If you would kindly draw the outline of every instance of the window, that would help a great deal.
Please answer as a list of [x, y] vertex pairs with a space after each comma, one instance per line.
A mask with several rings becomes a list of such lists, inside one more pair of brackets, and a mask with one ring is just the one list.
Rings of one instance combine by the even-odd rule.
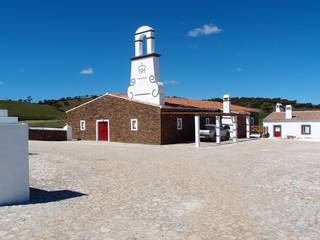
[[182, 118], [177, 118], [177, 130], [182, 130], [183, 129]]
[[82, 131], [86, 130], [86, 124], [85, 120], [80, 120], [80, 130]]
[[210, 124], [210, 118], [206, 118], [205, 120], [205, 124]]
[[137, 131], [138, 129], [138, 120], [136, 119], [131, 119], [131, 131]]
[[311, 125], [302, 125], [301, 128], [301, 134], [304, 135], [310, 135], [311, 133]]

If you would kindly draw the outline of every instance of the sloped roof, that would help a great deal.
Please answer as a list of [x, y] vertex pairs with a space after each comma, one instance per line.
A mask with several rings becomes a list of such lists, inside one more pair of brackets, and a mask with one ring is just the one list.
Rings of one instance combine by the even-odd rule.
[[[215, 101], [196, 100], [192, 99], [183, 98], [175, 97], [165, 97], [165, 105], [161, 107], [169, 109], [173, 108], [184, 109], [189, 108], [187, 109], [194, 108], [198, 109], [217, 110], [223, 110], [223, 103]], [[231, 104], [231, 111], [236, 112], [257, 112], [258, 110], [256, 109], [243, 107]], [[126, 94], [112, 94], [110, 95], [118, 96], [124, 98], [128, 98]]]
[[266, 122], [286, 121], [320, 121], [320, 111], [293, 111], [292, 119], [286, 119], [285, 114], [285, 112], [274, 112], [268, 115], [264, 120]]

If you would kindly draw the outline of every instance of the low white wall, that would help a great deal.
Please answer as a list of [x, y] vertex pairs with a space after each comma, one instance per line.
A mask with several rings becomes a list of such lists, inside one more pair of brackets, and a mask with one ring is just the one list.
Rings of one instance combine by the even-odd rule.
[[[270, 135], [270, 137], [273, 137], [274, 131], [273, 126], [276, 125], [280, 125], [281, 127], [281, 137], [283, 138], [287, 138], [287, 136], [295, 136], [296, 138], [311, 139], [320, 139], [320, 122], [264, 122], [263, 125], [264, 127], [268, 127], [268, 132]], [[311, 134], [309, 135], [302, 135], [301, 132], [301, 126], [303, 125], [310, 125], [311, 127]]]
[[29, 175], [28, 152], [28, 125], [24, 124], [13, 123], [9, 124], [0, 124], [0, 205], [11, 204], [23, 203], [29, 201]]

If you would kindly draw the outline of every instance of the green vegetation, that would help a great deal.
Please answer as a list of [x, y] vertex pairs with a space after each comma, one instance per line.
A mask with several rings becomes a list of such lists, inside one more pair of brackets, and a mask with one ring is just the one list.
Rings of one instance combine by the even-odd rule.
[[98, 96], [91, 96], [87, 95], [85, 96], [81, 96], [64, 98], [39, 101], [38, 103], [31, 103], [33, 98], [29, 96], [26, 100], [20, 99], [18, 101], [8, 100], [0, 100], [0, 108], [7, 109], [10, 116], [18, 116], [20, 121], [28, 123], [30, 127], [47, 127], [60, 128], [64, 126], [66, 122], [66, 115], [65, 111], [75, 107], [93, 99]]
[[[0, 108], [8, 109], [10, 116], [18, 116], [20, 121], [26, 122], [33, 127], [57, 127], [59, 128], [64, 126], [66, 121], [66, 116], [65, 111], [75, 107], [93, 99], [97, 97], [93, 95], [82, 96], [70, 97], [58, 99], [44, 100], [37, 103], [31, 103], [33, 98], [29, 96], [28, 98], [24, 100], [20, 99], [19, 101], [7, 100], [0, 100]], [[243, 97], [237, 97], [231, 99], [232, 104], [252, 108], [260, 109], [259, 123], [262, 124], [262, 120], [270, 113], [274, 110], [276, 103], [281, 102], [284, 106], [289, 104], [292, 105], [294, 110], [320, 110], [320, 104], [316, 105], [311, 103], [300, 103], [295, 100], [291, 100], [278, 98], [265, 98]], [[213, 98], [208, 100], [223, 102], [221, 98]]]
[[53, 106], [47, 105], [46, 104], [42, 105], [37, 104], [33, 103], [14, 101], [2, 101], [4, 100], [0, 101], [0, 108], [7, 109], [8, 109], [9, 115], [12, 116], [18, 116], [20, 121], [21, 120], [55, 120], [64, 119], [67, 117], [66, 116], [65, 112], [60, 110]]

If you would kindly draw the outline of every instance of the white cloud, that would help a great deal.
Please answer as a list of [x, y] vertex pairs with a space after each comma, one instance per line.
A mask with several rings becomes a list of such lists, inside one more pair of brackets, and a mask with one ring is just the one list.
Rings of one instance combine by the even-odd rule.
[[84, 70], [80, 71], [80, 74], [85, 75], [93, 75], [94, 73], [93, 69], [92, 68], [88, 68], [86, 69], [82, 69]]
[[240, 67], [238, 67], [237, 66], [236, 71], [240, 72], [244, 71], [244, 69]]
[[166, 85], [175, 85], [179, 84], [179, 82], [175, 80], [167, 80], [169, 81], [164, 81], [162, 82]]
[[223, 30], [217, 26], [213, 24], [206, 24], [201, 27], [190, 30], [187, 35], [190, 37], [196, 37], [204, 35], [208, 35], [217, 34], [221, 32]]

